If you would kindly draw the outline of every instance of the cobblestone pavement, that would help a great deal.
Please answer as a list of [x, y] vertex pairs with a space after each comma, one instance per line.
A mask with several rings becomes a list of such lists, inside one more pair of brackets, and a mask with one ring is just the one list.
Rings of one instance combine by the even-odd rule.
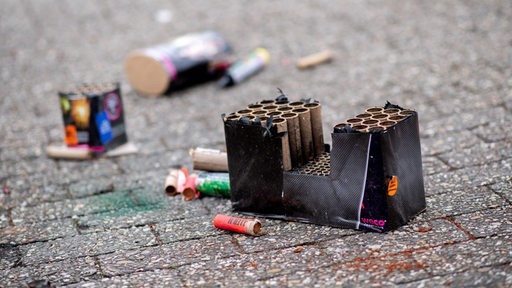
[[[380, 286], [427, 287], [452, 286], [503, 287], [512, 285], [512, 128], [512, 1], [503, 1], [271, 1], [118, 1], [98, 1], [2, 0], [0, 7], [0, 57], [1, 61], [0, 122], [0, 287], [23, 287], [32, 281], [70, 287], [141, 286], [189, 287], [194, 286], [306, 286]], [[282, 221], [262, 219], [269, 234], [256, 238], [215, 229], [211, 223], [216, 213], [232, 213], [230, 200], [211, 197], [185, 203], [180, 197], [168, 197], [162, 192], [164, 179], [172, 165], [192, 166], [188, 150], [194, 147], [223, 148], [224, 134], [220, 114], [275, 95], [278, 86], [292, 99], [314, 97], [323, 103], [324, 131], [368, 106], [381, 106], [387, 100], [418, 110], [419, 116], [427, 210], [401, 229], [381, 234]], [[131, 50], [157, 44], [187, 33], [206, 30], [218, 31], [230, 41], [237, 56], [242, 57], [258, 46], [267, 47], [272, 59], [266, 70], [243, 84], [227, 90], [219, 90], [212, 82], [156, 99], [141, 97], [130, 87], [123, 73], [123, 60]], [[129, 139], [141, 149], [138, 154], [87, 161], [69, 161], [48, 159], [45, 147], [63, 142], [63, 126], [56, 92], [73, 84], [121, 81]], [[334, 61], [308, 70], [298, 70], [294, 64], [298, 58], [328, 48], [334, 52]]]

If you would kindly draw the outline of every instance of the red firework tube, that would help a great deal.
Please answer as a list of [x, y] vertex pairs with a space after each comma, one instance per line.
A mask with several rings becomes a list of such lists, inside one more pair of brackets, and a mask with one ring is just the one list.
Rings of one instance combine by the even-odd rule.
[[195, 199], [199, 197], [199, 194], [196, 189], [195, 183], [197, 176], [196, 174], [192, 174], [190, 175], [189, 175], [185, 183], [184, 188], [182, 193], [183, 197], [184, 200], [189, 201]]
[[217, 214], [214, 219], [213, 223], [215, 227], [221, 229], [235, 232], [245, 234], [256, 236], [260, 233], [261, 227], [261, 222], [256, 219], [247, 219], [230, 216], [221, 214]]

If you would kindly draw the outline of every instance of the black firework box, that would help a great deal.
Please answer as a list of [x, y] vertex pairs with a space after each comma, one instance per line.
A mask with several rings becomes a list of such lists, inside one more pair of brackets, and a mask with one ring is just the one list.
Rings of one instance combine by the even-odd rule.
[[80, 85], [75, 88], [59, 92], [60, 105], [63, 117], [65, 133], [64, 141], [67, 146], [71, 148], [83, 148], [98, 153], [102, 153], [115, 148], [123, 144], [127, 143], [127, 137], [124, 118], [124, 108], [122, 103], [120, 87], [119, 83], [106, 83], [104, 84], [84, 84]]
[[274, 100], [266, 100], [250, 105], [236, 112], [223, 116], [233, 210], [244, 214], [346, 228], [379, 232], [393, 230], [403, 225], [426, 208], [417, 112], [388, 102], [382, 107], [373, 107], [333, 127], [331, 145], [325, 144], [323, 138], [320, 102], [308, 100], [289, 102], [287, 98], [281, 96]]

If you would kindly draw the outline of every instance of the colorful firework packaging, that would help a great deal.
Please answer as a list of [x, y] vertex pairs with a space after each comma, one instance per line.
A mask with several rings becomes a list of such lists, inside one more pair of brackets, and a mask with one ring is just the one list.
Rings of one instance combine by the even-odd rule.
[[335, 126], [332, 133], [332, 148], [324, 144], [321, 121], [320, 102], [308, 100], [290, 102], [282, 95], [275, 100], [266, 100], [247, 106], [236, 112], [223, 116], [229, 171], [231, 198], [234, 211], [253, 216], [260, 216], [378, 232], [393, 230], [403, 225], [426, 208], [419, 137], [418, 112], [388, 103], [383, 107], [371, 108]]
[[65, 133], [65, 143], [68, 147], [81, 148], [100, 153], [105, 152], [126, 143], [127, 139], [124, 117], [124, 111], [119, 83], [108, 83], [104, 84], [84, 84], [79, 86], [74, 89], [59, 92], [60, 104], [63, 117]]

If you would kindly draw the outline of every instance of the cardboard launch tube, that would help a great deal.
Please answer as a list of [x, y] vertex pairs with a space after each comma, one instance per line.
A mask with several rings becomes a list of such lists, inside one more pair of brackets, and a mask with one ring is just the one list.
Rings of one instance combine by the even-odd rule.
[[168, 176], [166, 177], [164, 189], [165, 193], [170, 196], [174, 196], [174, 195], [178, 194], [178, 177], [179, 179], [180, 170], [178, 169], [171, 169]]
[[373, 114], [379, 114], [383, 112], [384, 108], [378, 107], [371, 107], [373, 108], [369, 108], [365, 110], [366, 113]]
[[263, 109], [263, 105], [261, 104], [251, 104], [247, 106], [247, 110], [248, 109], [252, 111], [262, 110]]
[[92, 153], [88, 149], [76, 148], [71, 148], [67, 146], [55, 146], [51, 145], [46, 148], [47, 155], [51, 158], [58, 158], [76, 160], [84, 160], [91, 159], [92, 157]]
[[307, 56], [299, 59], [296, 64], [298, 69], [304, 69], [312, 67], [332, 60], [332, 55], [331, 51], [327, 50], [326, 50], [313, 54]]
[[267, 116], [258, 116], [261, 122], [261, 125], [264, 127], [266, 127], [267, 120], [270, 118]]
[[405, 110], [401, 110], [398, 114], [404, 116], [409, 116], [415, 113], [415, 111], [414, 110], [404, 109]]
[[386, 129], [396, 124], [396, 122], [394, 121], [383, 121], [378, 123], [380, 124], [378, 125], [385, 127]]
[[[289, 134], [288, 133], [281, 138], [282, 142], [282, 152], [283, 160], [282, 158], [283, 166], [283, 170], [286, 171], [290, 170], [292, 167], [290, 152], [289, 140], [288, 138]], [[287, 123], [285, 119], [281, 118], [275, 118], [277, 119], [273, 119], [273, 123], [276, 125], [277, 131], [278, 133], [287, 131]]]
[[217, 214], [214, 219], [213, 223], [216, 228], [255, 236], [259, 235], [261, 231], [261, 222], [256, 219], [247, 219], [230, 216], [221, 214]]
[[196, 170], [213, 171], [224, 172], [228, 172], [227, 154], [228, 153], [213, 149], [201, 148], [197, 148], [195, 149], [191, 149], [189, 152], [192, 158], [193, 164], [193, 169]]
[[359, 118], [350, 118], [345, 121], [345, 122], [352, 126], [361, 124], [363, 121], [363, 119]]
[[355, 118], [368, 119], [372, 116], [372, 114], [366, 113], [361, 113], [363, 114], [359, 114], [355, 116]]
[[276, 105], [270, 104], [272, 105], [267, 105], [263, 106], [263, 110], [268, 111], [266, 112], [274, 111], [278, 109], [278, 106]]
[[308, 103], [304, 104], [304, 107], [309, 109], [310, 111], [311, 122], [311, 126], [315, 156], [317, 156], [323, 153], [325, 149], [324, 150], [323, 129], [322, 122], [321, 107], [320, 103], [316, 102]]
[[299, 167], [303, 165], [301, 140], [300, 125], [298, 115], [295, 113], [286, 113], [282, 115], [281, 114], [281, 118], [285, 119], [287, 123], [287, 130], [289, 138], [290, 154], [292, 165], [292, 167]]
[[300, 131], [301, 135], [301, 142], [303, 157], [304, 161], [310, 161], [314, 159], [315, 153], [314, 149], [312, 132], [311, 123], [311, 119], [310, 112], [308, 108], [297, 108], [291, 111], [297, 114], [299, 118]]
[[263, 116], [267, 114], [268, 113], [264, 110], [258, 110], [254, 111], [250, 114], [255, 116], [258, 117]]
[[182, 194], [183, 198], [185, 201], [189, 201], [195, 199], [199, 197], [199, 194], [196, 189], [195, 183], [197, 178], [197, 174], [190, 174], [185, 183], [184, 188]]
[[294, 101], [296, 102], [292, 102], [287, 105], [291, 107], [294, 109], [303, 107], [305, 103], [302, 101]]
[[290, 111], [294, 109], [293, 108], [289, 106], [282, 106], [277, 109], [277, 110], [284, 113], [288, 112], [292, 112]]
[[398, 114], [400, 111], [400, 109], [396, 108], [386, 108], [388, 109], [384, 109], [383, 113], [387, 114], [388, 116], [391, 115]]
[[378, 114], [372, 114], [371, 119], [381, 120], [385, 120], [387, 117], [387, 115], [385, 114], [380, 113]]

